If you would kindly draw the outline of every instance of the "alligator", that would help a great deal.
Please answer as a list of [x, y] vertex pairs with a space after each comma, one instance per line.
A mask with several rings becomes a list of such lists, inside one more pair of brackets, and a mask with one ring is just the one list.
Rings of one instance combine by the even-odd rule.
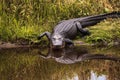
[[76, 51], [77, 48], [75, 46], [74, 49], [68, 49], [70, 48], [66, 49], [65, 48], [61, 50], [62, 49], [57, 49], [51, 50], [53, 49], [49, 48], [48, 49], [47, 55], [46, 53], [39, 52], [40, 57], [44, 58], [45, 59], [49, 59], [47, 60], [52, 59], [54, 59], [56, 62], [64, 64], [72, 64], [88, 60], [107, 60], [116, 61], [120, 61], [120, 57], [115, 56], [111, 55], [106, 55], [101, 53], [95, 54], [96, 53], [92, 54], [94, 53], [89, 53], [88, 50], [87, 50], [84, 48], [80, 48], [80, 49]]
[[52, 33], [51, 33], [47, 31], [38, 36], [38, 40], [39, 40], [44, 36], [46, 36], [48, 39], [50, 43], [50, 47], [53, 48], [63, 48], [67, 45], [65, 44], [69, 45], [73, 45], [73, 41], [71, 40], [75, 39], [76, 35], [77, 37], [78, 31], [82, 36], [89, 35], [90, 35], [90, 31], [89, 33], [88, 29], [85, 29], [86, 27], [95, 25], [101, 21], [108, 18], [119, 18], [120, 16], [120, 12], [112, 12], [110, 13], [109, 13], [97, 15], [84, 17], [71, 19], [67, 20], [60, 21], [55, 27]]

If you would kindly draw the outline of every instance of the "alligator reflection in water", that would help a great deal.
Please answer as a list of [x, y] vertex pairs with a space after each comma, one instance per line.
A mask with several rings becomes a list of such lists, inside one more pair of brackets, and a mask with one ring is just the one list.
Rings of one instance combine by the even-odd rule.
[[[39, 56], [38, 52], [46, 53], [47, 50], [42, 48], [43, 49], [37, 48], [23, 48], [21, 49], [14, 49], [0, 50], [0, 80], [98, 80], [102, 78], [104, 80], [104, 79], [109, 80], [120, 80], [120, 61], [96, 60], [90, 60], [84, 61], [74, 64], [69, 65], [63, 64], [61, 64], [52, 59], [47, 59], [49, 60], [44, 59]], [[76, 48], [72, 50], [72, 48], [70, 51], [72, 53], [71, 51], [76, 51], [76, 52], [72, 52], [77, 54], [77, 52], [79, 53], [93, 53], [98, 51], [99, 54], [99, 50], [102, 51], [99, 49], [95, 48], [94, 49], [90, 47], [90, 48], [85, 47], [81, 46], [83, 47], [74, 47]], [[119, 53], [120, 47], [116, 48], [112, 48], [107, 51], [106, 48], [102, 53], [108, 53], [115, 54], [119, 56], [120, 56]], [[57, 50], [56, 52], [60, 53], [61, 52]], [[58, 58], [60, 56], [59, 54]], [[69, 49], [68, 52], [69, 53]]]
[[92, 54], [88, 53], [87, 49], [83, 48], [79, 48], [79, 49], [78, 51], [76, 46], [75, 48], [60, 49], [54, 49], [54, 50], [49, 48], [48, 51], [48, 53], [47, 54], [43, 54], [41, 51], [39, 54], [40, 56], [46, 59], [52, 58], [56, 60], [54, 61], [60, 62], [58, 63], [70, 64], [82, 61], [86, 60], [97, 59], [111, 60], [116, 61], [120, 60], [120, 57], [111, 56], [102, 54]]

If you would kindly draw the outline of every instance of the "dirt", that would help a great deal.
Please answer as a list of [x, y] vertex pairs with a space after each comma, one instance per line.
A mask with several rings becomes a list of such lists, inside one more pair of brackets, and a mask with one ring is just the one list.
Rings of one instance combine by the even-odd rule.
[[9, 48], [13, 48], [26, 47], [30, 47], [32, 45], [19, 45], [15, 43], [5, 42], [4, 43], [0, 43], [0, 49]]
[[[13, 48], [28, 47], [40, 47], [40, 44], [33, 44], [35, 45], [25, 44], [14, 43], [8, 42], [0, 42], [0, 49]], [[74, 44], [77, 45], [89, 45], [87, 43], [80, 41], [75, 41]]]
[[[14, 48], [18, 48], [27, 47], [42, 47], [42, 44], [21, 44], [8, 42], [0, 42], [0, 49]], [[85, 45], [94, 46], [96, 44], [92, 44], [86, 43], [82, 41], [74, 41], [74, 45]], [[117, 43], [113, 45], [118, 45], [118, 43]], [[44, 44], [43, 45], [44, 47]], [[97, 43], [97, 45], [98, 45], [98, 44]], [[103, 46], [103, 45], [102, 44], [102, 46]]]

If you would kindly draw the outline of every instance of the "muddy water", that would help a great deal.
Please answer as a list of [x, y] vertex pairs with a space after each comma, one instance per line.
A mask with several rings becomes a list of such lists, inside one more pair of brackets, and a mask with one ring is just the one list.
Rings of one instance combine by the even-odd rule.
[[88, 60], [84, 55], [89, 54], [105, 54], [111, 56], [116, 56], [120, 57], [120, 49], [119, 47], [107, 48], [100, 48], [84, 46], [77, 46], [77, 47], [69, 49], [59, 50], [53, 50], [45, 48], [30, 48], [4, 49], [0, 50], [0, 80], [120, 80], [120, 61], [117, 61], [118, 57], [116, 60], [115, 58], [110, 60], [98, 59], [92, 59]]

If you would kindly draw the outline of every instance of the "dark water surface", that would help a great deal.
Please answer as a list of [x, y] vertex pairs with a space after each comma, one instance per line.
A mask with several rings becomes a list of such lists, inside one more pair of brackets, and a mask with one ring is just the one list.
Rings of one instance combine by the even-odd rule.
[[[120, 47], [106, 48], [100, 48], [84, 46], [78, 46], [76, 47], [71, 49], [57, 50], [53, 50], [55, 51], [45, 48], [27, 48], [9, 49], [4, 49], [0, 50], [0, 80], [120, 80], [120, 61], [116, 61], [120, 58], [115, 58], [115, 56], [116, 56], [120, 57]], [[110, 56], [114, 56], [114, 59], [109, 60], [99, 59], [91, 59], [91, 57], [92, 56], [88, 54], [105, 54]], [[95, 56], [92, 57], [93, 58], [95, 58]]]

